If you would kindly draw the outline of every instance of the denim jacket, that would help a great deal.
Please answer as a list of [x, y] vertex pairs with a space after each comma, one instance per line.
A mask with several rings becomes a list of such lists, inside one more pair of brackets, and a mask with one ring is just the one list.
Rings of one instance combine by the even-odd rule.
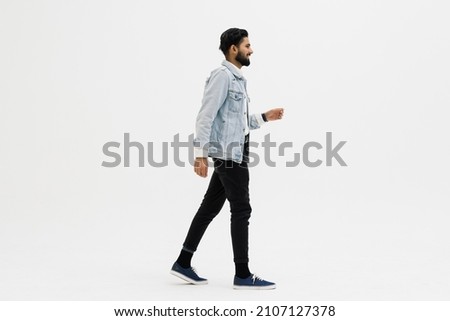
[[[209, 156], [227, 160], [231, 160], [240, 163], [242, 162], [246, 123], [245, 122], [245, 115], [248, 115], [247, 107], [250, 100], [249, 99], [246, 88], [246, 79], [238, 72], [237, 68], [228, 61], [224, 60], [222, 66], [212, 71], [206, 81], [202, 103], [200, 110], [196, 119], [196, 132], [194, 140], [195, 153], [196, 157], [205, 157]], [[250, 130], [259, 128], [264, 123], [261, 114], [253, 114], [248, 117], [248, 127]]]

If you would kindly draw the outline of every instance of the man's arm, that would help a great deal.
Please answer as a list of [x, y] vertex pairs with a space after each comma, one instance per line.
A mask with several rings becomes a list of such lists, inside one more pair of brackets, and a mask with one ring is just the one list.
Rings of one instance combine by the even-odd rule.
[[196, 134], [194, 140], [194, 149], [195, 157], [194, 170], [200, 177], [207, 177], [208, 165], [207, 159], [208, 155], [208, 146], [210, 142], [210, 137], [212, 125], [218, 111], [225, 101], [228, 94], [229, 82], [229, 78], [225, 70], [219, 69], [212, 73], [205, 86], [204, 94], [201, 107], [196, 120]]

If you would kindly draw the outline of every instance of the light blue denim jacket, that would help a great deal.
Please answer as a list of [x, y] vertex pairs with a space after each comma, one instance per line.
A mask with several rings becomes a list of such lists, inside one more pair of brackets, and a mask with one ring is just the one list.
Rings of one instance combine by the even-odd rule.
[[[201, 107], [196, 120], [196, 132], [194, 140], [195, 154], [196, 157], [205, 157], [209, 156], [228, 160], [232, 160], [238, 163], [242, 163], [246, 124], [244, 116], [248, 114], [247, 107], [249, 102], [249, 98], [246, 89], [246, 80], [234, 65], [224, 59], [222, 66], [212, 71], [206, 81], [202, 103]], [[248, 117], [248, 127], [250, 130], [259, 128], [264, 122], [261, 114], [253, 114]]]

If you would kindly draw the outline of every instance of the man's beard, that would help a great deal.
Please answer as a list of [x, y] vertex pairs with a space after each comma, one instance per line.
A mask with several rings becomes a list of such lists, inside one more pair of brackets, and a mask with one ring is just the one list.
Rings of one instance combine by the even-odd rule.
[[236, 61], [237, 61], [243, 66], [249, 66], [250, 64], [250, 59], [246, 57], [243, 53], [239, 52], [238, 53], [236, 57]]

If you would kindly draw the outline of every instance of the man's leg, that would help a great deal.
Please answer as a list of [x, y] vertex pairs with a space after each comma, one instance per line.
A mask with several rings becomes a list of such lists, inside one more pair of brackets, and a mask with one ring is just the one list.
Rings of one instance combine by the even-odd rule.
[[231, 232], [235, 266], [236, 270], [233, 287], [236, 289], [273, 289], [276, 287], [275, 283], [263, 280], [250, 272], [248, 266], [249, 259], [248, 256], [248, 241], [249, 219], [251, 215], [252, 209], [250, 205], [249, 190], [249, 172], [248, 168], [249, 142], [248, 137], [244, 146], [244, 155], [243, 160], [240, 164], [232, 161], [223, 161], [221, 160], [215, 161], [215, 167], [224, 188], [226, 196], [230, 203], [231, 217]]
[[236, 274], [244, 278], [250, 276], [250, 272], [248, 268], [248, 233], [249, 219], [252, 211], [249, 198], [249, 173], [247, 163], [243, 161], [241, 164], [228, 160], [216, 160], [215, 163], [216, 170], [224, 188], [226, 196], [230, 203], [231, 217], [231, 234], [234, 257], [234, 261], [236, 265]]
[[203, 200], [196, 214], [193, 219], [183, 245], [183, 249], [178, 260], [183, 267], [190, 267], [190, 260], [193, 254], [196, 250], [206, 230], [210, 223], [223, 207], [226, 198], [224, 189], [220, 180], [216, 172], [214, 171], [211, 178], [207, 191], [204, 196]]
[[204, 196], [204, 198], [196, 214], [193, 219], [178, 259], [172, 266], [171, 273], [172, 274], [192, 284], [207, 284], [207, 280], [198, 276], [195, 270], [191, 266], [191, 259], [201, 239], [209, 224], [220, 211], [225, 201], [225, 194], [224, 189], [218, 175], [214, 172], [211, 178], [207, 191]]

